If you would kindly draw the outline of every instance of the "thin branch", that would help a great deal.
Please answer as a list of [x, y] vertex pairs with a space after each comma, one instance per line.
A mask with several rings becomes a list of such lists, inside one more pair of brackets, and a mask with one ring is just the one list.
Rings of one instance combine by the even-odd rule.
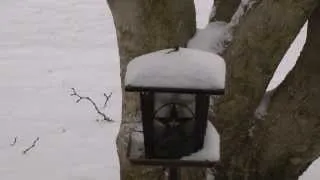
[[22, 153], [25, 154], [33, 148], [35, 147], [37, 142], [38, 142], [40, 138], [38, 136], [33, 142], [31, 146], [24, 150]]
[[13, 141], [10, 145], [13, 146], [16, 144], [17, 140], [18, 137], [16, 136]]
[[110, 99], [112, 95], [112, 91], [111, 94], [110, 92], [108, 96], [105, 92], [104, 95], [104, 96], [106, 99], [103, 107], [106, 108], [107, 104]]
[[[72, 92], [70, 95], [71, 96], [75, 96], [79, 98], [76, 101], [76, 103], [78, 103], [82, 100], [86, 100], [90, 102], [93, 106], [97, 113], [103, 117], [103, 120], [111, 122], [114, 121], [104, 113], [100, 111], [100, 110], [94, 101], [89, 97], [80, 96], [76, 91], [75, 88], [71, 88]], [[105, 94], [104, 95], [106, 98], [105, 106], [106, 104], [110, 98], [111, 97], [111, 93], [110, 96], [110, 97]]]

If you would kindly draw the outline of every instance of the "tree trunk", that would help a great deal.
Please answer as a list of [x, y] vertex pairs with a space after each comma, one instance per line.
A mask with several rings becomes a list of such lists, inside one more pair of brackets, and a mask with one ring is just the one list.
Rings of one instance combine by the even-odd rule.
[[307, 41], [296, 65], [277, 90], [273, 96], [268, 116], [265, 121], [257, 122], [254, 127], [254, 137], [244, 146], [247, 148], [242, 150], [243, 154], [237, 156], [232, 159], [233, 164], [229, 166], [227, 173], [225, 166], [221, 170], [225, 173], [217, 173], [216, 180], [240, 180], [244, 179], [249, 180], [298, 180], [299, 176], [303, 173], [312, 162], [319, 157], [320, 151], [320, 114], [319, 110], [320, 102], [320, 86], [319, 82], [320, 78], [320, 65], [318, 48], [320, 44], [320, 37], [318, 33], [320, 30], [320, 7], [319, 4], [309, 19]]
[[[227, 79], [226, 94], [217, 105], [215, 121], [213, 121], [221, 136], [221, 159], [220, 166], [216, 168], [216, 175], [218, 180], [249, 179], [286, 179], [283, 175], [276, 176], [277, 167], [267, 168], [268, 172], [261, 172], [262, 160], [264, 155], [261, 151], [267, 141], [264, 137], [264, 130], [269, 128], [262, 124], [253, 117], [255, 110], [263, 96], [266, 88], [280, 60], [299, 31], [318, 3], [317, 0], [294, 1], [290, 0], [274, 1], [263, 0], [255, 4], [255, 8], [251, 9], [247, 15], [236, 29], [233, 41], [226, 51], [224, 55], [227, 65]], [[270, 161], [277, 162], [276, 158], [268, 157]]]
[[279, 173], [288, 179], [297, 179], [301, 174], [309, 165], [312, 161], [318, 158], [320, 154], [320, 113], [319, 109], [320, 105], [320, 67], [319, 52], [320, 38], [319, 34], [320, 30], [320, 7], [319, 4], [309, 20], [307, 38], [304, 48], [298, 60], [297, 64], [274, 94], [267, 119], [264, 125], [268, 127], [264, 132], [263, 137], [266, 143], [263, 146], [261, 171], [265, 174]]
[[[315, 113], [319, 93], [315, 85], [316, 80], [306, 73], [308, 68], [315, 67], [316, 63], [310, 60], [309, 64], [300, 70], [291, 76], [299, 76], [310, 79], [306, 82], [295, 85], [295, 81], [286, 80], [287, 86], [279, 89], [274, 99], [280, 103], [273, 102], [270, 111], [270, 115], [267, 121], [258, 121], [252, 117], [255, 110], [264, 94], [265, 89], [271, 78], [276, 67], [292, 41], [304, 23], [318, 4], [318, 0], [256, 0], [256, 3], [236, 29], [234, 39], [224, 55], [227, 65], [227, 80], [226, 93], [222, 101], [217, 104], [217, 115], [214, 123], [221, 136], [221, 162], [215, 169], [216, 180], [265, 180], [269, 179], [290, 180], [295, 178], [316, 156], [318, 149], [317, 139], [319, 132], [319, 115]], [[107, 0], [113, 15], [116, 27], [119, 47], [122, 84], [126, 66], [132, 58], [155, 50], [172, 47], [179, 45], [183, 46], [195, 32], [195, 20], [194, 5], [192, 0], [165, 0], [161, 1], [145, 0]], [[142, 179], [149, 180], [162, 178], [163, 173], [162, 169], [148, 168], [138, 168], [131, 165], [126, 157], [128, 134], [139, 118], [139, 108], [137, 98], [134, 94], [123, 93], [123, 118], [117, 142], [121, 171], [121, 179], [125, 180]], [[284, 112], [279, 108], [291, 101], [292, 97], [285, 95], [286, 90], [294, 91], [302, 87], [308, 87], [310, 95], [304, 105], [294, 110], [294, 106], [289, 106], [283, 118], [279, 119], [280, 114]], [[289, 134], [298, 132], [299, 128], [293, 126], [293, 130], [289, 127], [281, 133], [282, 128], [293, 123], [305, 128], [313, 126], [318, 128], [313, 129], [315, 137], [308, 135], [305, 129], [295, 141], [291, 141]], [[182, 179], [187, 180], [195, 179], [200, 180], [203, 172], [196, 174], [191, 171], [185, 171]], [[297, 117], [306, 119], [294, 121], [290, 112], [295, 112], [301, 108]], [[305, 96], [297, 96], [294, 102], [306, 101]], [[279, 144], [283, 142], [288, 142], [288, 146]], [[316, 67], [311, 72], [316, 75]], [[272, 148], [280, 148], [279, 152]], [[298, 148], [298, 153], [294, 150]], [[302, 146], [298, 146], [301, 142]]]
[[[135, 93], [125, 93], [123, 86], [126, 67], [129, 61], [140, 55], [154, 51], [167, 48], [172, 48], [178, 45], [185, 46], [188, 40], [194, 35], [196, 29], [194, 0], [163, 0], [159, 1], [149, 0], [107, 0], [112, 13], [116, 29], [119, 49], [123, 98], [122, 115], [122, 121], [117, 139], [117, 146], [120, 164], [121, 180], [157, 180], [163, 178], [164, 172], [162, 168], [140, 167], [131, 165], [126, 156], [129, 134], [137, 124], [141, 121], [139, 118], [140, 110], [138, 98]], [[198, 179], [202, 172], [201, 170], [199, 174], [190, 172], [190, 177], [183, 178], [187, 180]]]

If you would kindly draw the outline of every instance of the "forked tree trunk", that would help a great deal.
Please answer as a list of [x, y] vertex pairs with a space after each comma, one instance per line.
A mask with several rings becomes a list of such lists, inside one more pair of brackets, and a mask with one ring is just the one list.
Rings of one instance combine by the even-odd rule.
[[319, 52], [320, 42], [320, 8], [319, 4], [309, 20], [308, 26], [307, 39], [303, 50], [294, 68], [289, 74], [283, 83], [278, 89], [273, 97], [269, 111], [269, 115], [264, 125], [269, 128], [264, 131], [263, 137], [266, 142], [263, 147], [262, 158], [261, 171], [266, 174], [278, 174], [286, 179], [298, 179], [298, 176], [309, 166], [311, 162], [318, 158], [320, 154], [320, 77], [320, 56]]
[[[298, 1], [303, 4], [305, 17], [297, 15], [302, 9], [297, 6], [287, 7], [285, 1], [269, 4], [263, 0], [254, 11], [265, 12], [263, 18], [259, 17], [260, 13], [255, 13], [255, 18], [250, 20], [250, 13], [239, 27], [238, 33], [245, 33], [250, 31], [250, 36], [259, 41], [255, 42], [249, 40], [245, 41], [241, 35], [236, 36], [236, 42], [226, 51], [226, 58], [229, 64], [228, 91], [224, 100], [218, 108], [217, 124], [222, 136], [222, 160], [221, 165], [217, 170], [216, 180], [259, 180], [296, 180], [311, 162], [316, 159], [320, 151], [319, 146], [319, 114], [316, 110], [319, 106], [319, 71], [314, 70], [320, 65], [315, 57], [319, 43], [319, 35], [315, 32], [319, 32], [319, 7], [311, 16], [308, 34], [308, 40], [296, 67], [286, 79], [275, 94], [266, 121], [257, 120], [253, 118], [253, 113], [277, 64], [276, 62], [281, 59], [283, 52], [292, 40], [286, 38], [293, 38], [301, 28], [309, 14], [317, 7], [318, 1]], [[260, 38], [254, 38], [255, 31], [246, 26], [242, 28], [248, 21], [264, 22], [269, 22], [265, 28], [258, 27], [261, 31], [256, 33]], [[266, 13], [263, 8], [269, 6], [274, 6], [270, 12]], [[248, 57], [245, 53], [249, 51], [242, 48], [248, 48], [252, 51]], [[244, 43], [236, 49], [237, 40]], [[283, 12], [283, 18], [275, 15]], [[269, 21], [263, 21], [265, 17]], [[290, 14], [294, 12], [296, 15]]]
[[258, 180], [298, 180], [299, 176], [303, 173], [312, 162], [319, 157], [320, 149], [320, 114], [319, 110], [320, 104], [320, 64], [318, 48], [320, 44], [320, 37], [318, 34], [320, 31], [320, 6], [318, 6], [309, 19], [308, 32], [306, 43], [297, 63], [293, 70], [289, 74], [274, 94], [267, 119], [255, 125], [255, 135], [254, 140], [250, 141], [244, 150], [242, 155], [234, 159], [234, 165], [225, 173], [217, 174], [217, 180], [235, 179]]
[[[120, 57], [120, 62], [122, 85], [122, 90], [124, 90], [123, 86], [126, 67], [129, 61], [140, 55], [154, 51], [167, 48], [172, 48], [178, 45], [185, 46], [189, 39], [194, 35], [196, 29], [194, 1], [192, 0], [108, 0], [109, 6], [112, 12], [117, 34]], [[137, 121], [142, 121], [138, 118], [140, 113], [138, 99], [136, 93], [127, 93], [123, 92], [122, 122], [117, 139], [117, 146], [120, 163], [121, 180], [157, 180], [163, 178], [164, 172], [162, 168], [155, 168], [139, 167], [131, 165], [126, 156], [128, 139], [129, 134], [136, 125]], [[191, 172], [189, 177], [183, 179], [199, 179], [199, 174]]]
[[[302, 158], [288, 158], [288, 153], [292, 152], [285, 148], [279, 152], [271, 147], [284, 148], [273, 143], [290, 141], [289, 133], [290, 129], [281, 134], [280, 129], [294, 121], [290, 117], [290, 111], [294, 112], [294, 107], [288, 109], [283, 121], [275, 121], [279, 114], [275, 104], [270, 108], [271, 114], [269, 119], [263, 123], [253, 119], [253, 114], [263, 95], [266, 87], [274, 71], [286, 50], [302, 26], [318, 3], [318, 0], [301, 0], [297, 1], [291, 0], [256, 0], [254, 7], [241, 23], [235, 32], [235, 38], [225, 54], [228, 70], [226, 95], [218, 105], [215, 124], [221, 135], [221, 158], [220, 166], [216, 168], [216, 180], [266, 180], [272, 179], [279, 180], [294, 179], [307, 164], [314, 159], [318, 149], [318, 144], [308, 140], [309, 136], [302, 134], [294, 144], [302, 143], [305, 139], [309, 144], [298, 148]], [[126, 65], [134, 57], [156, 50], [185, 44], [195, 31], [195, 17], [193, 0], [165, 0], [161, 1], [153, 0], [107, 0], [113, 15], [117, 31], [120, 59], [122, 84]], [[122, 123], [117, 140], [121, 171], [121, 179], [126, 180], [144, 179], [149, 180], [159, 179], [163, 174], [162, 169], [140, 168], [132, 166], [128, 161], [126, 157], [128, 134], [139, 116], [139, 108], [137, 98], [134, 94], [123, 93], [123, 110]], [[319, 127], [318, 114], [314, 114], [316, 105], [315, 101], [310, 101], [302, 109], [310, 107], [310, 111], [305, 111], [311, 119], [311, 126]], [[280, 89], [274, 99], [279, 102], [279, 106], [289, 103], [292, 97], [284, 95], [285, 91]], [[192, 173], [185, 173], [183, 179], [202, 180], [201, 175]], [[318, 97], [314, 94], [319, 94], [313, 86], [302, 85], [312, 89], [312, 97]], [[296, 124], [306, 127], [310, 127], [306, 119]], [[288, 87], [302, 87], [295, 86], [293, 81], [286, 80]], [[303, 69], [296, 75], [310, 77], [301, 73], [307, 71]], [[289, 142], [290, 149], [295, 149]], [[313, 128], [315, 134], [319, 131]], [[295, 99], [295, 103], [302, 99]], [[313, 67], [308, 65], [304, 68]], [[309, 81], [315, 82], [314, 78]], [[274, 140], [281, 136], [278, 141]], [[294, 166], [289, 165], [293, 162]]]

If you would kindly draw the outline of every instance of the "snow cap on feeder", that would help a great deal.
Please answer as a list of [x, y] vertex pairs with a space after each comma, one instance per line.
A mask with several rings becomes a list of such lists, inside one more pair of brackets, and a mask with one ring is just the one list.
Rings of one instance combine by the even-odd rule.
[[174, 50], [170, 49], [166, 49], [143, 55], [134, 59], [128, 64], [125, 79], [125, 87], [126, 91], [140, 92], [142, 123], [143, 125], [145, 157], [147, 158], [176, 159], [193, 153], [202, 148], [207, 125], [207, 119], [210, 95], [221, 95], [224, 93], [225, 81], [225, 73], [226, 69], [224, 60], [219, 56], [215, 54], [198, 50], [183, 48], [178, 48]]
[[179, 89], [182, 91], [192, 91], [196, 92], [201, 91], [215, 93], [223, 91], [225, 84], [225, 73], [226, 69], [224, 60], [218, 55], [211, 53], [193, 49], [183, 48], [179, 48], [179, 50], [175, 51], [168, 49], [158, 51], [140, 56], [132, 60], [128, 65], [125, 80], [125, 84], [128, 89], [160, 89], [164, 88], [169, 89]]

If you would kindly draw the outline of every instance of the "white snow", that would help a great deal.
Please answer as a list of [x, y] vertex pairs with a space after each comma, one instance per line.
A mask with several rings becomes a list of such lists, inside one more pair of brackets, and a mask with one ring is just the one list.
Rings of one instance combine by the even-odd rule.
[[[188, 48], [198, 49], [219, 54], [222, 54], [225, 49], [230, 41], [232, 40], [232, 33], [233, 29], [239, 22], [241, 17], [250, 9], [252, 5], [255, 1], [251, 0], [242, 0], [241, 3], [236, 12], [233, 16], [230, 22], [217, 21], [209, 23], [206, 27], [198, 26], [202, 28], [200, 30], [199, 28], [193, 38], [190, 39], [188, 43]], [[215, 15], [215, 7], [213, 4], [213, 8], [211, 13], [210, 18]]]
[[126, 86], [139, 87], [167, 87], [174, 88], [197, 89], [205, 89], [209, 90], [213, 89], [224, 89], [225, 81], [225, 62], [221, 57], [215, 54], [186, 48], [181, 48], [177, 51], [172, 52], [172, 49], [166, 49], [143, 55], [131, 60], [127, 67], [127, 71], [125, 81]]
[[213, 5], [213, 0], [194, 0], [195, 3], [197, 27], [200, 28], [204, 28], [208, 23], [211, 16], [211, 9]]
[[306, 171], [300, 176], [299, 180], [319, 180], [320, 178], [320, 170], [319, 172], [320, 166], [320, 158], [318, 158], [318, 159], [314, 161]]
[[[114, 140], [118, 130], [121, 112], [121, 99], [118, 56], [115, 31], [113, 26], [112, 17], [104, 0], [66, 0], [62, 1], [50, 0], [35, 0], [17, 1], [1, 0], [0, 5], [0, 96], [0, 180], [20, 180], [24, 179], [37, 180], [103, 180], [107, 179], [114, 180], [119, 179], [119, 169]], [[69, 96], [72, 87], [76, 88], [79, 94], [92, 97], [102, 108], [104, 101], [103, 93], [114, 92], [105, 112], [113, 118], [116, 123], [96, 122], [97, 115], [91, 104], [85, 102], [75, 103], [75, 98]], [[33, 141], [38, 137], [40, 138], [35, 147], [26, 154], [22, 154], [22, 151], [31, 146]], [[11, 146], [15, 137], [17, 138], [15, 145]]]
[[180, 158], [183, 160], [189, 160], [208, 161], [219, 161], [220, 157], [220, 138], [219, 134], [215, 128], [210, 121], [208, 121], [206, 131], [203, 148], [197, 152], [194, 153], [188, 156], [187, 156]]
[[208, 168], [206, 174], [206, 180], [215, 180], [214, 173], [213, 171], [215, 170], [211, 169]]
[[189, 40], [188, 44], [188, 48], [198, 49], [209, 52], [220, 54], [223, 52], [226, 47], [226, 43], [230, 41], [231, 41], [232, 38], [230, 28], [229, 28], [227, 23], [220, 21], [222, 22], [217, 21], [219, 22], [212, 22], [207, 25], [206, 28], [202, 29], [198, 29], [196, 33], [193, 38]]
[[307, 34], [307, 25], [308, 23], [306, 22], [293, 42], [290, 46], [280, 63], [277, 68], [267, 88], [267, 92], [274, 89], [280, 84], [295, 65], [301, 52], [306, 40]]

